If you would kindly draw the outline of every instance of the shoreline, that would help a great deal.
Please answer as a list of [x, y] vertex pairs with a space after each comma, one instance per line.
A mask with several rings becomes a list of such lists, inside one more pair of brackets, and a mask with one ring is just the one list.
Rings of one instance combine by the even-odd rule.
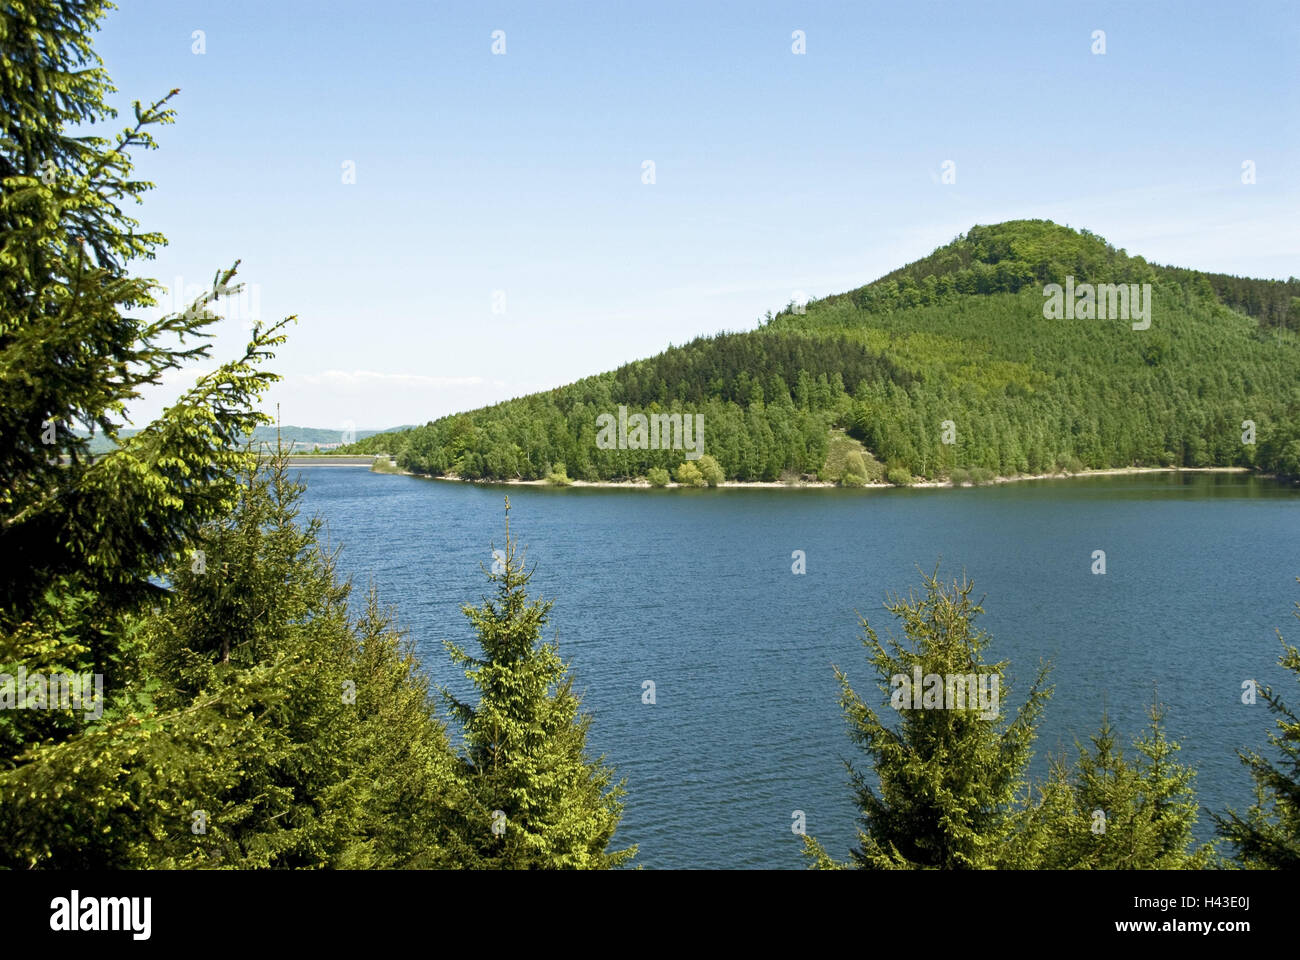
[[[982, 484], [967, 482], [962, 487], [987, 486], [1033, 480], [1053, 480], [1108, 476], [1119, 476], [1161, 473], [1207, 473], [1250, 474], [1266, 479], [1277, 479], [1271, 474], [1254, 474], [1249, 467], [1230, 466], [1226, 467], [1128, 467], [1087, 470], [1076, 473], [1028, 474], [1009, 477], [998, 476]], [[399, 475], [448, 482], [500, 486], [531, 486], [557, 489], [574, 488], [645, 489], [708, 489], [682, 486], [674, 482], [659, 488], [653, 488], [647, 480], [603, 481], [572, 480], [568, 485], [554, 485], [545, 480], [474, 480], [451, 476], [435, 476], [396, 469], [371, 472], [389, 475]], [[794, 482], [774, 481], [728, 481], [718, 484], [717, 489], [864, 489], [953, 488], [948, 480], [921, 480], [902, 488], [890, 483], [868, 483], [856, 488], [847, 488], [829, 481], [801, 481]]]

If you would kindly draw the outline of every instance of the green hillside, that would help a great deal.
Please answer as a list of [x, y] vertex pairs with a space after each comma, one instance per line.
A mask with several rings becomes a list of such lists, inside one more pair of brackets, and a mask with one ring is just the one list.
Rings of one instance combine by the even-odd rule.
[[[671, 413], [704, 415], [703, 451], [718, 460], [728, 478], [749, 481], [795, 476], [841, 478], [845, 456], [827, 456], [836, 430], [860, 442], [891, 477], [947, 478], [953, 470], [1003, 475], [1126, 466], [1243, 466], [1300, 476], [1300, 282], [1247, 279], [1150, 264], [1089, 234], [1039, 220], [978, 226], [932, 254], [860, 288], [767, 317], [756, 331], [710, 336], [561, 388], [437, 420], [410, 430], [373, 436], [340, 452], [393, 452], [406, 470], [474, 479], [543, 478], [561, 463], [573, 479], [610, 480], [645, 476], [652, 467], [675, 469], [687, 456], [682, 449], [603, 449], [596, 443], [599, 415]], [[1133, 318], [1116, 318], [1117, 289], [1097, 290], [1093, 299], [1112, 319], [1090, 317], [1079, 299], [1078, 316], [1045, 318], [1045, 284], [1070, 284], [1081, 298], [1089, 285], [1133, 285]], [[1256, 443], [1242, 442], [1246, 420], [1255, 423]]]

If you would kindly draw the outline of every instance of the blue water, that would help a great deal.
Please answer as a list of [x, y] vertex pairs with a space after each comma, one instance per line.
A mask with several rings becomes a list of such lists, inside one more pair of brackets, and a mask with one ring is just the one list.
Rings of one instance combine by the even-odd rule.
[[[480, 570], [503, 543], [503, 495], [511, 497], [511, 533], [527, 547], [535, 593], [555, 599], [548, 636], [556, 635], [593, 719], [588, 743], [627, 779], [626, 807], [616, 842], [639, 844], [638, 864], [652, 867], [803, 867], [800, 840], [791, 832], [792, 811], [805, 811], [808, 832], [841, 858], [855, 842], [855, 811], [842, 760], [862, 760], [847, 738], [831, 664], [840, 665], [864, 699], [875, 681], [859, 639], [858, 611], [881, 633], [900, 633], [881, 605], [887, 594], [919, 587], [920, 570], [972, 577], [987, 611], [980, 623], [994, 638], [987, 658], [1010, 660], [1013, 689], [1001, 693], [1009, 709], [1018, 706], [1041, 658], [1052, 661], [1054, 693], [1039, 733], [1032, 773], [1043, 775], [1046, 756], [1094, 733], [1104, 709], [1127, 740], [1141, 729], [1154, 694], [1169, 707], [1167, 726], [1196, 770], [1199, 800], [1212, 811], [1251, 803], [1250, 779], [1233, 751], [1265, 747], [1272, 720], [1265, 706], [1241, 704], [1242, 680], [1270, 683], [1299, 703], [1295, 683], [1278, 666], [1278, 628], [1291, 643], [1300, 639], [1293, 603], [1300, 598], [1300, 492], [1266, 480], [1226, 475], [1160, 475], [1023, 482], [986, 488], [852, 491], [809, 489], [674, 491], [479, 486], [328, 467], [303, 469], [305, 513], [320, 513], [360, 602], [371, 578], [408, 628], [433, 679], [465, 695], [467, 685], [443, 652], [441, 641], [473, 642], [460, 604], [479, 601], [490, 585]], [[1091, 574], [1093, 550], [1106, 551], [1106, 575]], [[791, 573], [794, 550], [806, 552], [807, 574]], [[654, 680], [657, 703], [642, 703], [643, 680]], [[1203, 810], [1199, 834], [1208, 840], [1213, 830]]]

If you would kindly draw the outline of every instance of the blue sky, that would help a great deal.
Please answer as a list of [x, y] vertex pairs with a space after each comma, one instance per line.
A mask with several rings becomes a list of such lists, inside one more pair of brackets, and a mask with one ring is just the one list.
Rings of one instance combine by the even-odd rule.
[[[815, 297], [850, 289], [929, 252], [975, 224], [1035, 216], [1086, 228], [1156, 262], [1270, 278], [1300, 274], [1300, 55], [1300, 3], [1271, 3], [494, 3], [121, 0], [95, 41], [124, 109], [179, 87], [177, 124], [157, 130], [160, 150], [139, 157], [137, 174], [158, 184], [137, 216], [171, 243], [139, 271], [170, 287], [202, 284], [235, 259], [261, 319], [300, 316], [274, 366], [286, 378], [268, 398], [288, 424], [369, 428], [414, 422], [572, 381], [707, 333], [748, 328], [800, 292]], [[222, 322], [216, 357], [234, 356], [247, 334], [236, 314]], [[138, 424], [184, 387], [173, 380], [132, 409]], [[1106, 54], [1093, 54], [1093, 30], [1105, 30]], [[792, 53], [793, 31], [805, 32], [806, 54]], [[955, 163], [956, 183], [940, 182], [943, 162]], [[1241, 183], [1245, 160], [1255, 163], [1256, 184]], [[505, 55], [492, 54], [495, 30], [505, 31]], [[642, 183], [645, 160], [654, 161], [655, 183]], [[346, 162], [355, 163], [355, 183], [343, 183]]]

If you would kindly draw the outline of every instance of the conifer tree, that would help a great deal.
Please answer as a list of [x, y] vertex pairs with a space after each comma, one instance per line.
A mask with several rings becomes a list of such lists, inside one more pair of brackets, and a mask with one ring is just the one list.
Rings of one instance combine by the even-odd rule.
[[[297, 506], [304, 486], [288, 477], [287, 454], [280, 452], [247, 477], [239, 504], [230, 517], [205, 528], [197, 542], [205, 564], [180, 563], [172, 570], [173, 590], [165, 610], [148, 622], [149, 674], [161, 685], [154, 699], [161, 711], [186, 711], [152, 738], [135, 778], [143, 818], [151, 830], [145, 853], [152, 866], [359, 867], [456, 866], [462, 862], [457, 830], [467, 800], [458, 764], [412, 654], [371, 592], [364, 615], [354, 622], [346, 605], [351, 585], [338, 579], [334, 556], [320, 545], [320, 518], [300, 521]], [[203, 811], [203, 833], [174, 828], [189, 825], [195, 809]]]
[[[132, 861], [129, 776], [157, 719], [141, 667], [140, 616], [161, 596], [156, 577], [189, 543], [203, 524], [224, 514], [235, 500], [238, 473], [249, 464], [241, 437], [266, 418], [256, 412], [260, 395], [277, 378], [260, 367], [283, 341], [282, 324], [255, 328], [243, 355], [206, 374], [160, 417], [130, 439], [118, 436], [127, 404], [146, 386], [194, 361], [211, 360], [207, 327], [218, 319], [211, 305], [233, 292], [234, 267], [217, 274], [212, 289], [183, 312], [145, 321], [132, 313], [155, 305], [152, 281], [128, 274], [127, 263], [151, 257], [162, 236], [141, 231], [122, 206], [140, 201], [151, 184], [132, 178], [132, 152], [155, 147], [149, 128], [173, 121], [169, 94], [147, 108], [136, 102], [133, 123], [112, 138], [97, 135], [94, 128], [114, 118], [104, 99], [113, 88], [90, 44], [108, 3], [97, 0], [27, 0], [0, 6], [0, 673], [98, 674], [107, 703], [99, 716], [73, 711], [4, 711], [0, 729], [0, 865], [107, 866]], [[91, 460], [83, 430], [99, 431], [120, 443], [111, 454]]]
[[[1269, 743], [1282, 757], [1275, 763], [1256, 751], [1238, 752], [1242, 763], [1249, 769], [1255, 788], [1255, 802], [1243, 815], [1230, 809], [1223, 815], [1214, 816], [1219, 833], [1233, 845], [1235, 858], [1244, 868], [1295, 869], [1300, 867], [1300, 718], [1283, 700], [1280, 693], [1269, 687], [1259, 692], [1276, 719], [1277, 732], [1269, 733]], [[1279, 663], [1300, 678], [1300, 649], [1285, 642], [1278, 634], [1284, 648]], [[1295, 615], [1300, 619], [1300, 602]]]
[[462, 608], [477, 634], [481, 656], [473, 656], [460, 646], [447, 641], [446, 648], [479, 694], [475, 705], [446, 694], [453, 714], [463, 725], [463, 744], [474, 806], [468, 836], [478, 853], [477, 866], [491, 869], [612, 868], [634, 857], [635, 847], [614, 851], [608, 849], [621, 816], [625, 781], [613, 783], [614, 772], [601, 758], [589, 759], [585, 743], [591, 717], [580, 713], [580, 700], [571, 688], [573, 680], [555, 644], [540, 640], [553, 601], [529, 600], [526, 589], [534, 571], [525, 569], [525, 557], [509, 533], [509, 503], [506, 499], [506, 548], [486, 576], [496, 587], [496, 596]]
[[1157, 703], [1149, 708], [1149, 728], [1135, 743], [1137, 757], [1132, 761], [1126, 758], [1110, 719], [1104, 716], [1099, 731], [1090, 738], [1092, 746], [1079, 745], [1077, 761], [1071, 770], [1062, 758], [1053, 758], [1038, 820], [1046, 831], [1039, 848], [1041, 859], [1034, 866], [1052, 869], [1201, 869], [1212, 865], [1215, 856], [1212, 844], [1196, 846], [1192, 832], [1197, 820], [1197, 803], [1192, 785], [1196, 771], [1174, 759], [1181, 745], [1165, 736], [1164, 719], [1166, 711]]
[[124, 600], [150, 593], [148, 579], [201, 524], [230, 506], [243, 433], [268, 419], [255, 412], [255, 400], [276, 377], [257, 368], [283, 340], [279, 326], [256, 329], [243, 357], [208, 374], [161, 417], [110, 455], [90, 461], [84, 428], [118, 439], [119, 418], [142, 387], [193, 361], [210, 359], [209, 344], [180, 347], [169, 342], [202, 340], [217, 317], [210, 309], [218, 299], [236, 292], [233, 267], [216, 275], [212, 289], [183, 312], [147, 322], [130, 313], [155, 305], [153, 281], [128, 275], [127, 261], [150, 258], [163, 237], [142, 231], [118, 204], [140, 200], [152, 184], [132, 179], [132, 151], [155, 148], [149, 128], [174, 121], [168, 95], [147, 108], [136, 103], [134, 122], [115, 137], [72, 136], [68, 125], [108, 123], [115, 114], [103, 100], [112, 87], [88, 41], [107, 5], [97, 0], [36, 1], [0, 7], [0, 320], [0, 627], [15, 625], [40, 607], [48, 587], [68, 577]]
[[396, 629], [391, 614], [382, 610], [372, 587], [364, 616], [356, 624], [359, 642], [354, 668], [359, 678], [357, 697], [359, 730], [353, 735], [354, 755], [361, 759], [355, 778], [366, 789], [349, 844], [335, 865], [342, 867], [443, 869], [473, 866], [476, 858], [468, 836], [470, 803], [463, 765], [451, 748], [445, 725], [437, 714], [428, 677], [424, 674], [410, 639]]
[[[1049, 693], [1044, 687], [1046, 668], [1041, 669], [1024, 702], [1009, 721], [1003, 708], [1009, 689], [1005, 681], [1006, 663], [985, 663], [982, 654], [991, 641], [973, 622], [984, 609], [970, 598], [972, 582], [941, 583], [935, 574], [924, 577], [924, 596], [894, 597], [884, 607], [902, 622], [906, 643], [891, 638], [883, 643], [864, 617], [861, 621], [869, 660], [877, 675], [883, 703], [897, 709], [897, 723], [888, 723], [851, 688], [847, 676], [836, 667], [850, 738], [870, 756], [876, 784], [846, 761], [861, 812], [857, 847], [851, 851], [850, 865], [878, 869], [1021, 867], [1022, 835], [1031, 828], [1026, 771], [1037, 726]], [[953, 700], [958, 685], [947, 687], [946, 678], [959, 675], [981, 677], [990, 696], [983, 704]], [[806, 849], [813, 866], [837, 865], [816, 840], [807, 839]], [[912, 690], [918, 673], [925, 687]], [[990, 695], [995, 688], [999, 692], [995, 706]], [[939, 676], [941, 687], [927, 680]]]

